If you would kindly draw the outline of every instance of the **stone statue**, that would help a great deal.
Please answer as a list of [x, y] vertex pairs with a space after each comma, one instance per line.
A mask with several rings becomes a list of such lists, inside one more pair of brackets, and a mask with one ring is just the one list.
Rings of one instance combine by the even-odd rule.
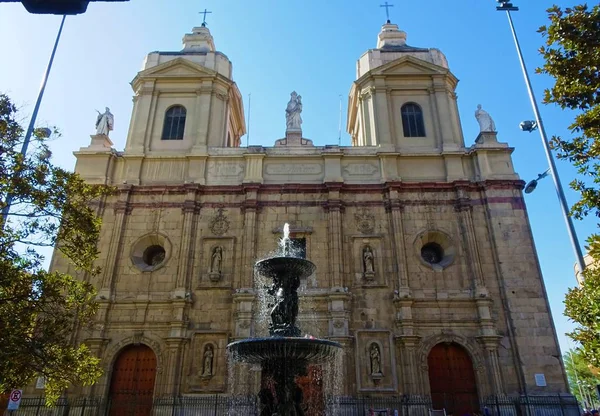
[[202, 376], [212, 376], [213, 374], [213, 359], [214, 355], [213, 348], [210, 344], [205, 347], [205, 351], [203, 357], [203, 367]]
[[222, 268], [222, 249], [219, 245], [213, 249], [213, 251], [211, 263], [211, 268], [210, 272], [213, 273], [219, 273], [220, 275]]
[[97, 110], [98, 114], [95, 126], [96, 126], [96, 135], [104, 135], [108, 136], [110, 131], [112, 131], [114, 126], [114, 117], [107, 106], [105, 112], [101, 113]]
[[301, 96], [294, 91], [291, 94], [290, 100], [287, 105], [286, 112], [286, 126], [287, 130], [300, 130], [302, 121], [301, 117], [302, 107]]
[[374, 258], [373, 253], [370, 247], [371, 246], [366, 246], [363, 250], [363, 262], [364, 272], [367, 274], [373, 274], [374, 272]]
[[480, 128], [480, 132], [495, 132], [496, 130], [495, 124], [493, 120], [489, 114], [484, 110], [482, 108], [481, 104], [477, 104], [477, 109], [475, 113], [475, 116], [479, 124]]
[[371, 371], [371, 375], [382, 375], [381, 366], [381, 359], [379, 347], [376, 343], [372, 343], [370, 347], [369, 356], [370, 354]]

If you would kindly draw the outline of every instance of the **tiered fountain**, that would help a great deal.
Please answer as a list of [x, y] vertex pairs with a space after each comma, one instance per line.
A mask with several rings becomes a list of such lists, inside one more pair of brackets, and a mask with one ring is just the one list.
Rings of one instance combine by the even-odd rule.
[[272, 320], [269, 326], [270, 337], [262, 338], [251, 338], [231, 343], [227, 347], [229, 354], [235, 361], [260, 365], [263, 372], [269, 375], [274, 382], [274, 391], [260, 395], [262, 410], [261, 415], [303, 415], [302, 407], [302, 392], [296, 383], [296, 377], [306, 375], [308, 364], [320, 364], [332, 360], [341, 349], [341, 344], [332, 341], [310, 337], [301, 337], [301, 330], [296, 324], [298, 313], [298, 290], [301, 279], [305, 279], [315, 271], [315, 264], [305, 259], [295, 257], [290, 248], [289, 225], [285, 224], [283, 237], [280, 243], [280, 252], [275, 256], [258, 261], [255, 265], [256, 272], [274, 281], [268, 292], [274, 299], [270, 315]]

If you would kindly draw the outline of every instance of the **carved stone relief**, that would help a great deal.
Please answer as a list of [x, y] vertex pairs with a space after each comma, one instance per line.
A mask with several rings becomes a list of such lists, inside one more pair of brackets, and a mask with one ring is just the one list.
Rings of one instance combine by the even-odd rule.
[[211, 219], [209, 226], [210, 229], [213, 234], [219, 236], [224, 235], [228, 231], [230, 224], [230, 220], [226, 217], [224, 208], [219, 208], [216, 215]]
[[371, 164], [361, 163], [351, 163], [346, 165], [343, 169], [346, 174], [350, 176], [371, 176], [379, 170], [377, 166]]
[[355, 214], [355, 218], [356, 226], [358, 231], [364, 234], [369, 234], [374, 232], [375, 226], [375, 215], [366, 208], [360, 208]]
[[313, 164], [291, 164], [268, 164], [266, 167], [266, 173], [272, 175], [309, 174], [321, 174], [323, 169], [321, 164], [311, 163]]

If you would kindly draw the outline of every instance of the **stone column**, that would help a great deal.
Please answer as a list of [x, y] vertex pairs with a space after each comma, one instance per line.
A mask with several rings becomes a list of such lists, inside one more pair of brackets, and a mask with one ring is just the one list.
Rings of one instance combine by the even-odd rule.
[[340, 288], [343, 286], [342, 267], [342, 260], [341, 256], [342, 250], [342, 216], [341, 212], [343, 207], [340, 198], [340, 193], [341, 183], [328, 183], [326, 185], [329, 191], [327, 204], [325, 208], [328, 213], [329, 243], [329, 256], [330, 286], [333, 288]]

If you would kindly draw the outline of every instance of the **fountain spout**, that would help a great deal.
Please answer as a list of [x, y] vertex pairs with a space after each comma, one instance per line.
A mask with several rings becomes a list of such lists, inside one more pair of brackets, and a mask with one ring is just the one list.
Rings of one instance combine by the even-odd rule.
[[290, 228], [288, 223], [285, 223], [283, 227], [283, 236], [280, 241], [280, 251], [282, 256], [287, 258], [290, 254]]

